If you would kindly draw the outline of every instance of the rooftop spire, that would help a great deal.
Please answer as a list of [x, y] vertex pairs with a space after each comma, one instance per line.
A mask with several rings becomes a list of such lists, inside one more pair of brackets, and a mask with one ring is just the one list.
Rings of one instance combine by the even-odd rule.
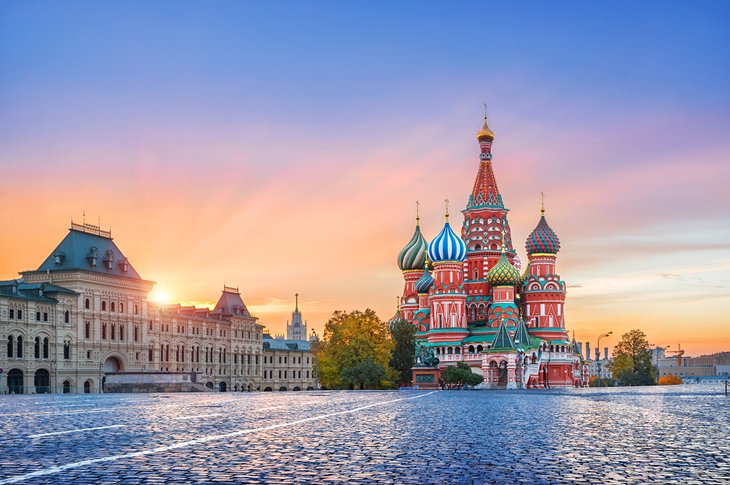
[[295, 311], [298, 311], [298, 295], [299, 297], [298, 293], [295, 293]]
[[416, 225], [419, 226], [420, 226], [420, 218], [419, 209], [420, 203], [417, 199], [416, 201]]
[[449, 205], [448, 207], [449, 201], [447, 197], [444, 201], [445, 203], [445, 219], [446, 223], [448, 223], [449, 213]]

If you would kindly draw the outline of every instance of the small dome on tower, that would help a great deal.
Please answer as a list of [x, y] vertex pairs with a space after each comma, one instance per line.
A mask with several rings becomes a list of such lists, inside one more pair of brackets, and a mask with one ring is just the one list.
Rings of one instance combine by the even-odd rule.
[[503, 252], [498, 262], [490, 270], [487, 275], [487, 280], [491, 286], [515, 286], [521, 283], [521, 276], [518, 270], [512, 265], [504, 252]]
[[413, 270], [422, 269], [426, 261], [426, 252], [428, 248], [428, 244], [422, 234], [418, 223], [417, 223], [413, 236], [403, 249], [400, 252], [398, 256], [398, 266], [402, 271]]
[[415, 287], [418, 293], [427, 293], [434, 284], [434, 280], [430, 273], [428, 269], [428, 261], [424, 265], [424, 272], [422, 276], [416, 281]]
[[428, 247], [428, 254], [432, 262], [453, 261], [463, 261], [466, 255], [467, 250], [466, 245], [460, 237], [456, 235], [450, 227], [447, 219], [443, 229], [431, 242]]
[[543, 210], [539, 223], [528, 237], [526, 243], [526, 250], [528, 254], [544, 253], [553, 254], [557, 254], [560, 248], [560, 242], [558, 237], [550, 227], [546, 221]]
[[494, 134], [490, 128], [488, 127], [486, 114], [485, 114], [482, 128], [478, 131], [477, 136], [478, 141], [482, 142], [483, 141], [493, 141], [494, 137]]

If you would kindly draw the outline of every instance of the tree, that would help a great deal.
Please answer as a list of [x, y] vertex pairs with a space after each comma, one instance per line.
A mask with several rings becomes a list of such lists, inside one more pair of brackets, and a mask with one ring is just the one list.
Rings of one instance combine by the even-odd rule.
[[343, 370], [341, 374], [342, 384], [346, 387], [354, 389], [358, 389], [375, 388], [380, 387], [382, 382], [387, 380], [386, 370], [383, 365], [369, 358]]
[[463, 362], [459, 362], [456, 366], [449, 366], [442, 372], [441, 376], [444, 381], [451, 386], [456, 387], [463, 387], [464, 385], [475, 386], [479, 384], [483, 381], [483, 376], [473, 373], [469, 365]]
[[622, 386], [650, 385], [655, 384], [656, 370], [652, 363], [652, 356], [646, 336], [642, 331], [637, 329], [622, 335], [622, 340], [614, 347], [613, 362], [610, 364], [613, 378]]
[[678, 385], [683, 383], [683, 381], [681, 377], [672, 375], [668, 375], [661, 377], [658, 381], [658, 385]]
[[[322, 386], [328, 388], [354, 388], [362, 383], [366, 388], [383, 388], [392, 387], [391, 379], [397, 380], [394, 371], [387, 369], [393, 343], [389, 336], [387, 327], [377, 316], [374, 311], [368, 309], [363, 312], [359, 311], [348, 312], [336, 311], [325, 325], [324, 332], [319, 348], [319, 375]], [[373, 383], [370, 377], [373, 372], [379, 375], [369, 364], [357, 367], [368, 360], [380, 365], [387, 375], [377, 383]]]
[[391, 354], [389, 364], [392, 369], [398, 373], [399, 381], [400, 385], [409, 385], [411, 382], [411, 373], [415, 349], [415, 344], [414, 340], [415, 330], [413, 325], [405, 320], [398, 313], [398, 317], [390, 321], [389, 325], [390, 331], [394, 344]]

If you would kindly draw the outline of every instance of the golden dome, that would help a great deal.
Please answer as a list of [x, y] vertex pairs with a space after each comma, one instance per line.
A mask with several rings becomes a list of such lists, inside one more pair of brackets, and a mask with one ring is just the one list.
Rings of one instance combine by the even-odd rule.
[[477, 136], [478, 141], [482, 142], [483, 141], [493, 141], [494, 137], [494, 134], [490, 128], [488, 127], [486, 115], [485, 115], [483, 124], [482, 128], [478, 131]]

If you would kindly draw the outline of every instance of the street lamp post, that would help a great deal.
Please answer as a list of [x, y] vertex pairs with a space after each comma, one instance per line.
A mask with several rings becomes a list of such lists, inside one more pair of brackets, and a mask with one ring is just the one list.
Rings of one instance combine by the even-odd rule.
[[519, 389], [523, 389], [523, 383], [524, 377], [522, 369], [523, 358], [525, 351], [519, 348], [519, 343], [520, 345], [519, 339], [515, 340], [515, 345], [517, 348], [517, 375], [519, 378]]
[[551, 346], [552, 348], [552, 341], [547, 339], [548, 361], [544, 368], [545, 369], [544, 376], [544, 384], [545, 388], [549, 388], [549, 382], [548, 384], [549, 376], [549, 366], [551, 359], [552, 351]]
[[602, 381], [600, 359], [600, 344], [601, 338], [610, 336], [612, 334], [612, 330], [606, 333], [599, 336], [598, 339], [596, 349], [596, 360], [598, 379], [598, 386], [602, 388]]

